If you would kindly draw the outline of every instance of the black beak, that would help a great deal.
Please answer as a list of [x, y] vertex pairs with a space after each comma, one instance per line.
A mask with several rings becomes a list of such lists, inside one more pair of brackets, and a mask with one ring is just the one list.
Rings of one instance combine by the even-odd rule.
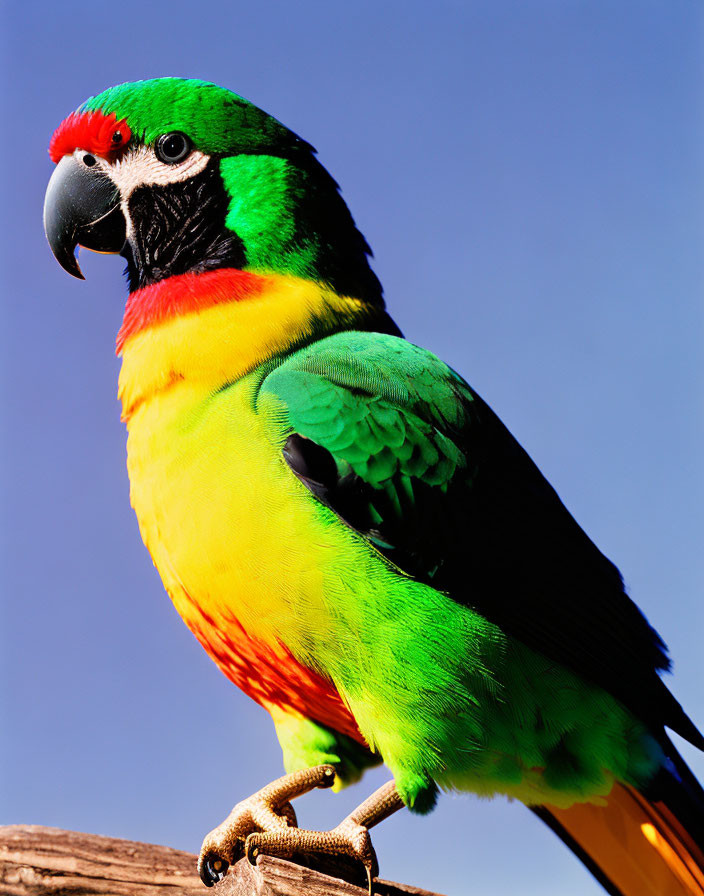
[[97, 165], [93, 156], [86, 154], [80, 160], [73, 155], [63, 157], [58, 164], [47, 187], [44, 206], [44, 228], [51, 249], [57, 260], [67, 272], [80, 279], [84, 279], [74, 253], [78, 245], [98, 252], [119, 253], [125, 244], [126, 236], [126, 223], [120, 207], [120, 194], [113, 182]]

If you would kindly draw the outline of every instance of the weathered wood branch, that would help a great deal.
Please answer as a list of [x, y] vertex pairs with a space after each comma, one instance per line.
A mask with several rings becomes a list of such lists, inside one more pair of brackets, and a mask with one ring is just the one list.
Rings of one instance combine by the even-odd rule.
[[[192, 854], [161, 846], [31, 825], [0, 826], [0, 895], [5, 896], [151, 896], [205, 896], [209, 892], [216, 896], [364, 896], [367, 890], [354, 885], [341, 877], [331, 876], [301, 865], [266, 856], [259, 857], [255, 868], [246, 860], [239, 861], [226, 877], [211, 891], [206, 890], [196, 873], [196, 857]], [[437, 896], [426, 891], [378, 880], [374, 888], [376, 896]], [[349, 874], [349, 869], [341, 866], [339, 872], [346, 878]]]

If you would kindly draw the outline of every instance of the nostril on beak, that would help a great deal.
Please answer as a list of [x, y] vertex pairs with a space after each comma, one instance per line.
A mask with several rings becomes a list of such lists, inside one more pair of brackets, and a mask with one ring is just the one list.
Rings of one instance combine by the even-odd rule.
[[65, 155], [59, 162], [50, 179], [45, 199], [44, 212], [45, 231], [52, 251], [59, 262], [73, 276], [82, 277], [75, 255], [77, 245], [100, 252], [117, 253], [124, 247], [126, 235], [126, 223], [120, 208], [120, 194], [115, 185], [106, 173], [101, 170], [97, 156], [82, 151], [73, 155]]

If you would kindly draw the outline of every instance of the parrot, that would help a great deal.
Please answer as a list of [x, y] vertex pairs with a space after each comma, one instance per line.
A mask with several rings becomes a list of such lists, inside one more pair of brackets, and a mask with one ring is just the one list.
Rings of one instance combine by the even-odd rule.
[[[368, 831], [398, 809], [430, 813], [441, 790], [521, 801], [557, 834], [612, 896], [704, 895], [704, 791], [672, 743], [668, 728], [703, 750], [704, 738], [660, 678], [670, 665], [665, 644], [626, 592], [620, 571], [590, 540], [520, 444], [467, 382], [435, 355], [405, 339], [387, 310], [370, 252], [336, 184], [309, 143], [245, 98], [205, 80], [166, 77], [120, 84], [89, 98], [57, 126], [48, 149], [55, 166], [44, 199], [44, 228], [53, 255], [67, 272], [82, 280], [77, 248], [123, 256], [129, 293], [115, 347], [121, 359], [118, 393], [126, 426], [130, 497], [144, 542], [178, 613], [224, 675], [271, 714], [286, 773], [240, 803], [204, 840], [197, 865], [203, 882], [212, 887], [241, 858], [335, 855], [360, 864], [371, 891], [379, 863]], [[316, 788], [340, 789], [383, 762], [392, 778], [329, 832], [300, 829], [291, 800]]]

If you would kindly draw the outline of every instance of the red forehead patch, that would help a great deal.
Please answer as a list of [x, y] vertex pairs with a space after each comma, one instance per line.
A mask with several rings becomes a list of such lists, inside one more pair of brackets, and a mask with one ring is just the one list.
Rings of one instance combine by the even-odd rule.
[[131, 131], [125, 120], [118, 121], [114, 113], [107, 115], [99, 111], [91, 112], [74, 112], [61, 123], [52, 136], [49, 147], [49, 153], [53, 162], [58, 163], [63, 156], [72, 153], [79, 148], [96, 155], [109, 158], [126, 145], [131, 137]]

